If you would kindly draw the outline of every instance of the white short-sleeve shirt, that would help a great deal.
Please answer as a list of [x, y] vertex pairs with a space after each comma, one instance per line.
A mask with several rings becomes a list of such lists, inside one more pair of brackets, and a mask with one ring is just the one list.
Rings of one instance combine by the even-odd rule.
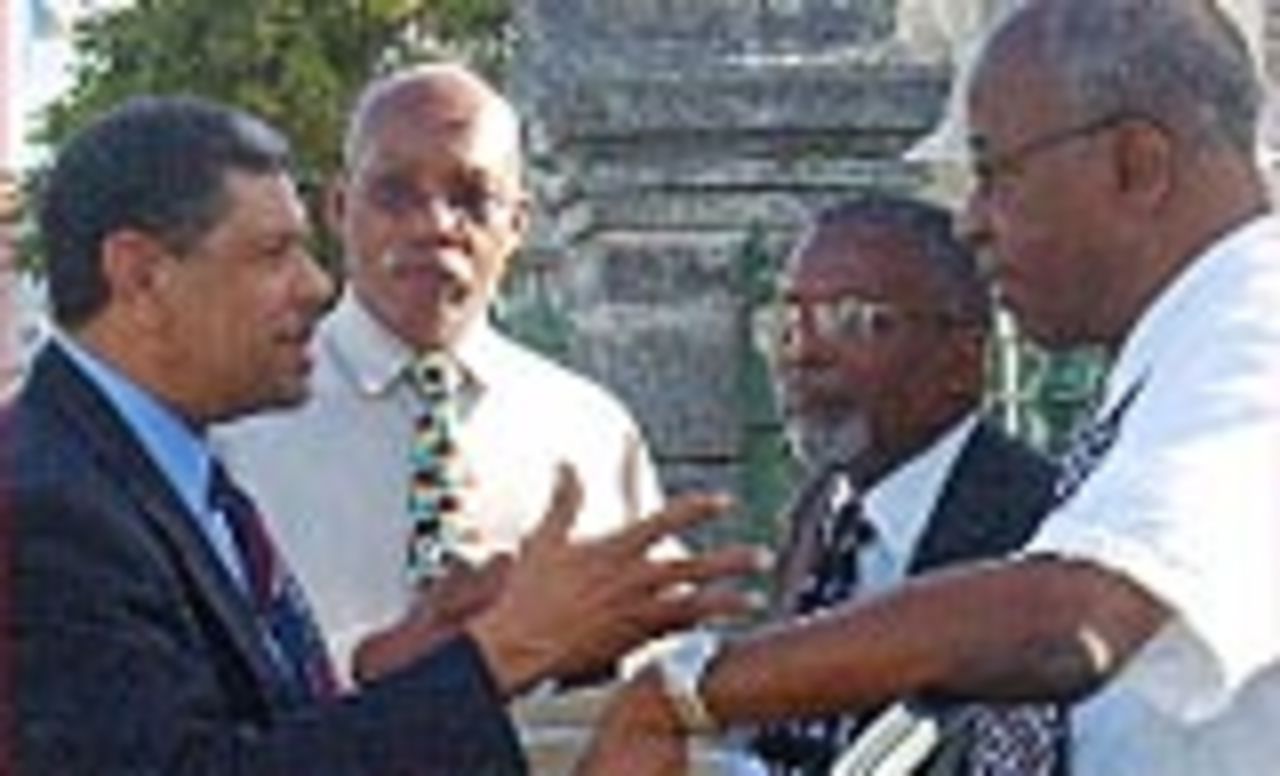
[[1075, 708], [1072, 731], [1073, 773], [1147, 776], [1265, 774], [1280, 770], [1280, 576], [1280, 219], [1264, 216], [1230, 232], [1189, 265], [1143, 314], [1125, 343], [1108, 378], [1101, 414], [1138, 386], [1110, 449], [1075, 493], [1048, 518], [1026, 552], [1086, 559], [1126, 576], [1171, 607], [1175, 616], [1104, 689]]

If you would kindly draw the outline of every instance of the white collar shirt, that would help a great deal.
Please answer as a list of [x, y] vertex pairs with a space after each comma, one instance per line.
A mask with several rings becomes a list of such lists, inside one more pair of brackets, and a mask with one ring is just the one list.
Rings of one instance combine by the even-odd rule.
[[971, 413], [955, 423], [931, 444], [878, 480], [866, 493], [863, 500], [864, 517], [871, 524], [873, 537], [860, 552], [859, 593], [870, 593], [887, 589], [906, 577], [910, 565], [962, 450], [976, 427], [978, 417]]
[[1107, 381], [1100, 417], [1137, 386], [1110, 448], [1074, 494], [1047, 519], [1027, 551], [1087, 560], [1131, 579], [1172, 608], [1174, 618], [1099, 692], [1075, 707], [1072, 718], [1072, 773], [1114, 776], [1259, 774], [1273, 772], [1280, 758], [1280, 593], [1280, 316], [1280, 219], [1267, 215], [1228, 233], [1188, 266], [1142, 315], [1122, 348]]
[[[215, 444], [261, 506], [285, 554], [308, 592], [338, 666], [348, 668], [350, 651], [362, 636], [397, 619], [412, 598], [405, 569], [409, 452], [419, 399], [405, 372], [414, 356], [411, 349], [391, 334], [347, 291], [322, 323], [313, 344], [315, 363], [311, 399], [301, 407], [248, 420], [218, 430]], [[571, 463], [583, 481], [584, 501], [575, 530], [578, 535], [597, 535], [657, 509], [661, 500], [656, 473], [637, 426], [625, 408], [604, 389], [503, 336], [485, 322], [472, 327], [452, 355], [464, 372], [459, 441], [471, 483], [462, 551], [475, 559], [512, 549], [546, 512], [559, 462]]]

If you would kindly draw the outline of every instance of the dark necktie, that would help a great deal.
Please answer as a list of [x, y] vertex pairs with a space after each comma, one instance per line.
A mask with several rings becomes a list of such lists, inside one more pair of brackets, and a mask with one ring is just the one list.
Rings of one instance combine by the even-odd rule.
[[[854, 494], [839, 509], [827, 512], [815, 525], [814, 551], [807, 575], [795, 600], [793, 615], [806, 615], [828, 609], [856, 596], [860, 575], [860, 554], [876, 538], [874, 526], [866, 519], [861, 498]], [[758, 754], [769, 763], [770, 772], [777, 774], [826, 774], [838, 752], [855, 737], [861, 717], [838, 715], [806, 720], [795, 720], [767, 725], [754, 737], [754, 747]]]
[[827, 609], [853, 597], [857, 590], [861, 575], [860, 554], [875, 538], [875, 528], [866, 518], [861, 497], [851, 496], [840, 508], [824, 517], [816, 527], [818, 532], [816, 556], [796, 601], [796, 609], [792, 614], [803, 615]]
[[415, 585], [431, 581], [446, 572], [451, 557], [458, 548], [464, 474], [458, 445], [457, 388], [458, 373], [445, 355], [432, 353], [424, 356], [410, 367], [409, 378], [418, 394], [420, 405], [415, 421], [410, 451], [407, 511], [409, 522], [406, 552], [406, 569], [410, 583]]
[[[1069, 706], [1054, 704], [1032, 704], [1016, 705], [974, 704], [965, 711], [971, 715], [970, 728], [973, 743], [970, 749], [967, 770], [969, 776], [1051, 776], [1068, 773], [1069, 749]], [[1059, 505], [1071, 497], [1101, 461], [1118, 436], [1121, 421], [1142, 386], [1140, 381], [1126, 391], [1111, 409], [1088, 422], [1077, 430], [1059, 464], [1059, 473], [1054, 488], [1054, 501]]]
[[317, 626], [301, 589], [279, 554], [260, 514], [250, 497], [233, 482], [222, 465], [215, 461], [210, 482], [210, 504], [223, 516], [239, 553], [250, 604], [274, 656], [295, 696], [303, 701], [333, 697], [337, 692], [337, 684], [333, 668]]

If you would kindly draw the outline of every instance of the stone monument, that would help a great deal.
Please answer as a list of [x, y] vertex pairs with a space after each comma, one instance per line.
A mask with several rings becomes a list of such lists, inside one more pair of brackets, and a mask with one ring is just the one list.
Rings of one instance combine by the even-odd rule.
[[920, 171], [900, 159], [904, 151], [937, 121], [946, 90], [947, 62], [900, 38], [902, 8], [888, 0], [530, 0], [516, 5], [518, 40], [513, 91], [529, 122], [540, 207], [536, 234], [511, 297], [513, 319], [535, 320], [566, 359], [621, 392], [650, 434], [667, 486], [714, 485], [739, 493], [757, 519], [767, 516], [779, 490], [768, 468], [778, 455], [764, 366], [749, 344], [749, 311], [767, 292], [769, 265], [812, 209], [868, 186], [913, 187]]
[[[956, 61], [963, 62], [989, 20], [1015, 0], [522, 0], [513, 4], [518, 36], [511, 89], [527, 121], [538, 204], [535, 233], [506, 296], [505, 316], [522, 334], [614, 388], [629, 402], [648, 432], [669, 489], [711, 484], [739, 494], [747, 519], [720, 527], [719, 533], [764, 537], [772, 533], [771, 513], [785, 486], [765, 364], [750, 344], [750, 313], [768, 294], [772, 267], [810, 210], [869, 187], [937, 191], [938, 162], [963, 151], [964, 127], [947, 92]], [[536, 774], [568, 773], [588, 734], [596, 696], [581, 694], [522, 703], [517, 710]], [[1257, 0], [1224, 0], [1253, 19], [1255, 42], [1261, 39]], [[1007, 369], [1010, 406], [1026, 403], [1019, 371]], [[716, 751], [700, 750], [696, 772], [715, 773]], [[1269, 0], [1268, 26], [1280, 23], [1280, 0]], [[1009, 344], [1002, 350], [1015, 365], [1021, 352]]]

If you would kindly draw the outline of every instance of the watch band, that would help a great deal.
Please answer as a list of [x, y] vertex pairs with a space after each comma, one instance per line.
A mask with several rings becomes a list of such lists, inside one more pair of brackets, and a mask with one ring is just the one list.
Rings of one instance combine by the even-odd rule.
[[701, 735], [718, 733], [721, 727], [705, 704], [700, 691], [701, 681], [710, 662], [718, 653], [721, 645], [721, 638], [712, 631], [698, 630], [679, 635], [671, 649], [664, 651], [657, 660], [663, 683], [663, 688], [675, 711], [685, 732], [691, 735]]

